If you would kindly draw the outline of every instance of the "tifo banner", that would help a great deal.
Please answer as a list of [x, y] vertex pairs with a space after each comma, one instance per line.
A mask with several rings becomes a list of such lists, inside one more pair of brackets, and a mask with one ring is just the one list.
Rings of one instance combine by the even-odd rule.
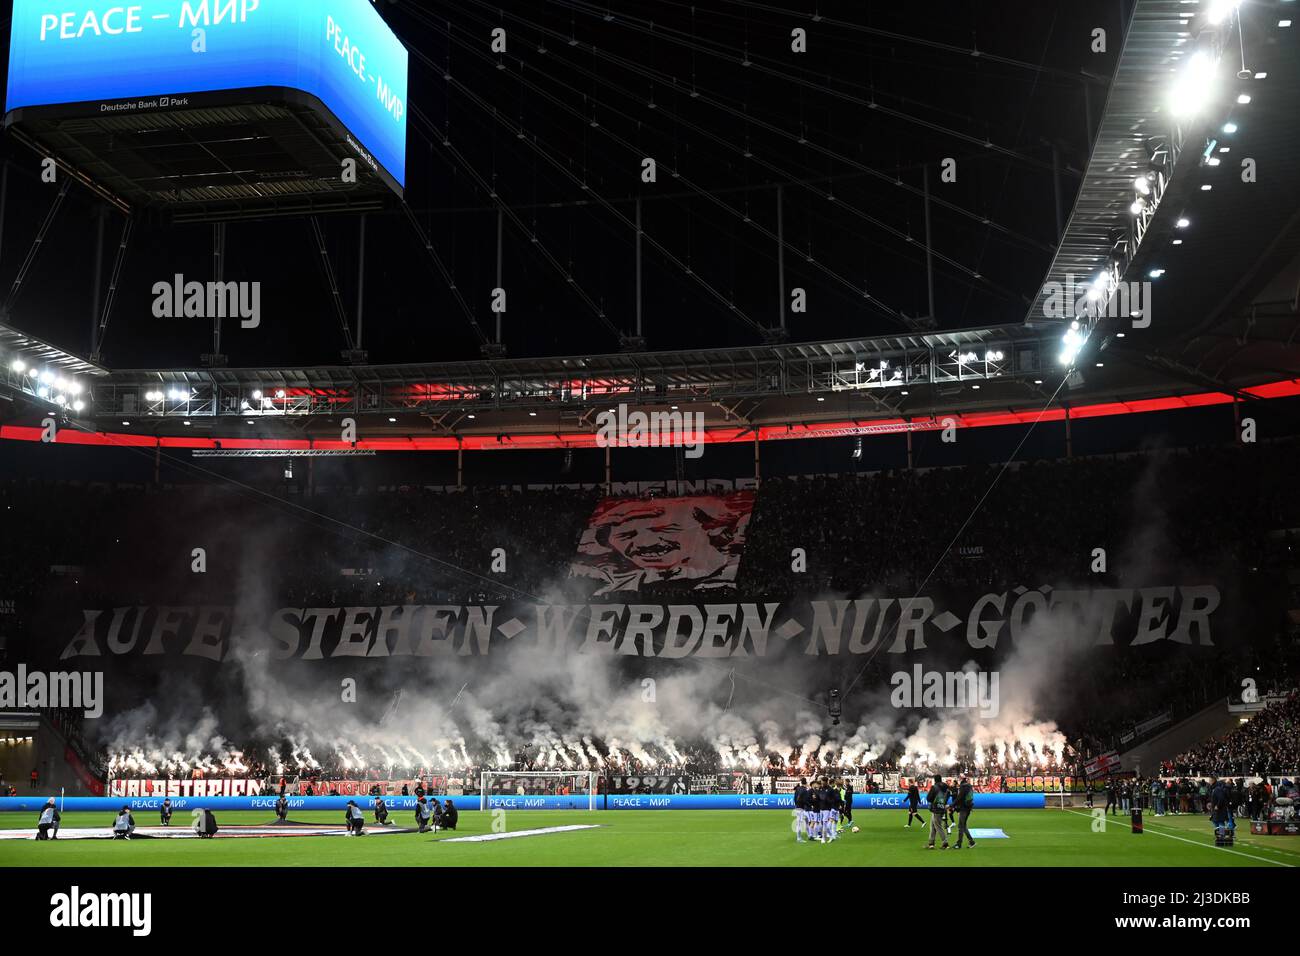
[[933, 643], [963, 642], [972, 649], [996, 648], [1000, 642], [1044, 639], [1057, 615], [1076, 633], [1085, 628], [1096, 646], [1123, 643], [1135, 646], [1163, 641], [1213, 647], [1211, 620], [1221, 601], [1217, 586], [1199, 585], [1112, 589], [1014, 588], [944, 607], [932, 597], [689, 604], [596, 603], [573, 605], [533, 604], [279, 608], [266, 621], [236, 623], [236, 608], [216, 606], [145, 606], [83, 610], [80, 625], [62, 647], [59, 660], [124, 656], [187, 656], [221, 663], [238, 644], [273, 659], [313, 661], [339, 658], [480, 657], [522, 646], [551, 654], [581, 653], [666, 658], [762, 657], [784, 653], [825, 656], [923, 652]]
[[577, 555], [571, 566], [572, 576], [593, 578], [600, 582], [596, 596], [618, 591], [637, 591], [643, 583], [683, 582], [696, 590], [734, 586], [736, 575], [755, 498], [753, 492], [745, 491], [722, 495], [643, 499], [604, 499], [597, 505], [580, 540]]

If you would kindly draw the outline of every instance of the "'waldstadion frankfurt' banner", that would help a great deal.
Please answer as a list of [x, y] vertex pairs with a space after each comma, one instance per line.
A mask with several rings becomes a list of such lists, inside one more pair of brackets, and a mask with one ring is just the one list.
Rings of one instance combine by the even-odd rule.
[[572, 576], [593, 578], [600, 582], [596, 596], [619, 591], [636, 591], [643, 583], [684, 582], [699, 590], [734, 586], [754, 501], [754, 492], [742, 491], [729, 494], [647, 499], [607, 498], [598, 503], [579, 542], [578, 554], [571, 566]]
[[401, 189], [405, 179], [408, 53], [368, 0], [147, 0], [74, 4], [59, 0], [14, 0], [5, 123], [15, 110], [58, 107], [59, 115], [107, 115], [221, 104], [223, 96], [205, 96], [201, 104], [189, 101], [191, 95], [229, 93], [231, 104], [251, 99], [239, 91], [275, 89], [306, 93], [327, 108], [352, 137], [363, 158], [377, 162]]

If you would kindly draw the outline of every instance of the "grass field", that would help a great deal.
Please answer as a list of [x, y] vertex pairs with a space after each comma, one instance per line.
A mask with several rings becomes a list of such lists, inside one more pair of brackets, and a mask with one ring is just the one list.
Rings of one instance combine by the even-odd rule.
[[[971, 827], [1004, 829], [1008, 839], [983, 839], [974, 850], [926, 851], [927, 831], [917, 825], [905, 830], [901, 811], [862, 811], [855, 818], [862, 831], [828, 845], [796, 844], [786, 811], [510, 811], [504, 820], [507, 831], [575, 824], [598, 824], [598, 829], [534, 835], [487, 843], [447, 843], [447, 838], [491, 832], [493, 816], [477, 812], [462, 812], [456, 833], [239, 839], [202, 841], [198, 839], [0, 841], [0, 867], [31, 866], [102, 867], [125, 866], [784, 866], [1099, 867], [1154, 866], [1284, 867], [1300, 865], [1300, 841], [1283, 837], [1253, 837], [1239, 829], [1234, 849], [1216, 848], [1205, 817], [1148, 817], [1144, 835], [1132, 835], [1126, 817], [1111, 816], [1104, 832], [1095, 832], [1086, 812], [1052, 809], [993, 811], [972, 815]], [[66, 813], [63, 828], [110, 827], [111, 813]], [[258, 812], [217, 813], [221, 825], [269, 823], [271, 816]], [[33, 828], [34, 814], [0, 814], [0, 829]], [[339, 823], [340, 812], [302, 812], [291, 819], [309, 823]], [[411, 825], [411, 813], [394, 814], [398, 826]], [[135, 815], [140, 826], [156, 824], [156, 816]]]

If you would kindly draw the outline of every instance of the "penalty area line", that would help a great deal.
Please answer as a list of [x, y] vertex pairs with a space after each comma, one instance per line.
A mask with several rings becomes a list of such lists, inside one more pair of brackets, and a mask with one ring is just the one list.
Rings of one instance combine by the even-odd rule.
[[[1218, 847], [1208, 843], [1152, 829], [1148, 826], [1143, 829], [1151, 833], [1197, 846], [1228, 853], [1271, 864], [1294, 869], [1294, 864], [1245, 853], [1224, 847]], [[1069, 809], [1068, 812], [1090, 819], [1092, 815]]]
[[507, 832], [441, 839], [439, 843], [466, 842], [487, 842], [517, 838], [555, 833], [579, 831], [600, 828], [598, 824], [570, 825], [539, 828]]

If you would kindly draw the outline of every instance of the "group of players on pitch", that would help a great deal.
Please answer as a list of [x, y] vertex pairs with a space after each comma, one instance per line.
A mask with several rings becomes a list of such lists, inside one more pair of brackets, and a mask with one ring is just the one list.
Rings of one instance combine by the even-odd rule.
[[[800, 778], [793, 792], [796, 842], [833, 842], [845, 828], [857, 833], [860, 829], [852, 824], [853, 787], [851, 782], [843, 778], [831, 779], [823, 776], [815, 779], [809, 787], [806, 778]], [[934, 849], [937, 837], [942, 839], [940, 849], [949, 849], [948, 835], [951, 826], [957, 830], [956, 850], [961, 848], [963, 837], [974, 848], [975, 842], [967, 826], [968, 818], [974, 807], [974, 788], [964, 775], [956, 786], [951, 786], [937, 775], [927, 795], [927, 803], [932, 812], [929, 824], [930, 834], [927, 849]], [[921, 794], [915, 781], [909, 786], [905, 800], [909, 812], [904, 828], [910, 828], [914, 817], [925, 827], [926, 821], [921, 815]]]
[[859, 829], [852, 825], [852, 805], [854, 793], [852, 783], [842, 778], [831, 780], [826, 777], [817, 777], [810, 788], [805, 779], [801, 777], [793, 792], [793, 799], [795, 810], [795, 829], [797, 843], [816, 842], [827, 843], [835, 840], [843, 829], [850, 827], [854, 833]]

